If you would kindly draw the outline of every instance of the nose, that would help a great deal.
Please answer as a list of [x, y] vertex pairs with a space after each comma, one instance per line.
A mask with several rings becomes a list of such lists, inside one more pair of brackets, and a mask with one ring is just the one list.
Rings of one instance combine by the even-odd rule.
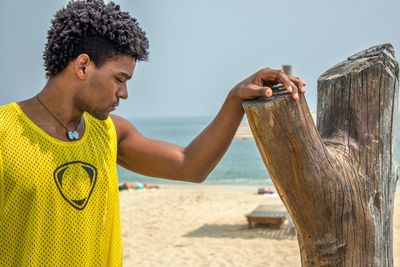
[[118, 89], [117, 93], [117, 97], [118, 97], [125, 100], [126, 99], [128, 98], [128, 92], [126, 84], [124, 84]]

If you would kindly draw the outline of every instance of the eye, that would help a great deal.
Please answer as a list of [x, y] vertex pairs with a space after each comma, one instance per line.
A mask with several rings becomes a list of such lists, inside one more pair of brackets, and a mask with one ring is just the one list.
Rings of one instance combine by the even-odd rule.
[[114, 79], [119, 83], [123, 83], [124, 81], [122, 79], [116, 78]]

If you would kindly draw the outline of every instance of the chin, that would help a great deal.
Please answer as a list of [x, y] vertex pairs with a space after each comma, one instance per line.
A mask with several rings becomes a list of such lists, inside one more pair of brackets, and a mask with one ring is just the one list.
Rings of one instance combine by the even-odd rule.
[[95, 111], [92, 113], [90, 114], [95, 118], [99, 120], [106, 120], [109, 116], [109, 112], [103, 112]]

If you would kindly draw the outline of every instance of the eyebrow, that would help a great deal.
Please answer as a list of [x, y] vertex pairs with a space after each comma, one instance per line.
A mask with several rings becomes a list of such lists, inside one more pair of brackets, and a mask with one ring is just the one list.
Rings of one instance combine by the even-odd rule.
[[132, 76], [127, 73], [123, 72], [120, 72], [120, 75], [129, 80], [129, 78], [130, 80]]

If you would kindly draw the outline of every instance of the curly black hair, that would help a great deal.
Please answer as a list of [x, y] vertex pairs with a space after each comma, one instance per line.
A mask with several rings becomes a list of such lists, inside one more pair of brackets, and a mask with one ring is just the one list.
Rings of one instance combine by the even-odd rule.
[[63, 71], [66, 66], [79, 55], [83, 53], [88, 54], [91, 59], [98, 68], [108, 60], [119, 55], [129, 55], [140, 61], [147, 60], [149, 44], [145, 32], [140, 28], [136, 19], [130, 16], [128, 12], [124, 12], [120, 10], [120, 6], [112, 2], [106, 4], [101, 0], [86, 0], [74, 1], [72, 0], [63, 8], [57, 12], [52, 20], [52, 24], [48, 32], [43, 58], [47, 77], [52, 77]]

